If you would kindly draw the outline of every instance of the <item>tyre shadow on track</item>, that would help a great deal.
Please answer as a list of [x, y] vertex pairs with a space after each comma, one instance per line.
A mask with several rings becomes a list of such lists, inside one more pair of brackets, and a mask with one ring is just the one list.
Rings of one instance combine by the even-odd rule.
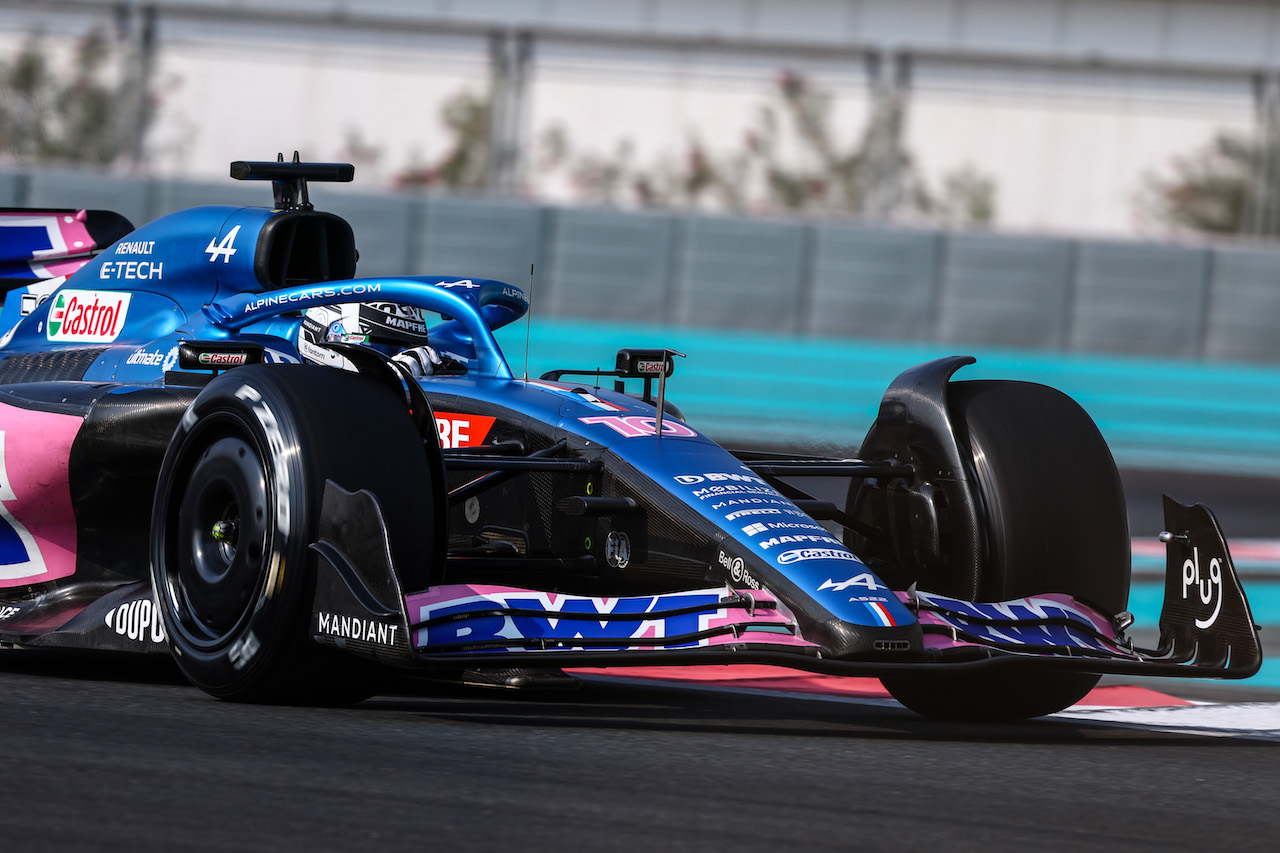
[[[333, 715], [332, 723], [358, 716], [364, 723], [426, 719], [480, 726], [803, 737], [973, 743], [1201, 745], [1216, 747], [1259, 745], [1267, 742], [1117, 727], [1051, 718], [1011, 723], [953, 723], [924, 719], [888, 700], [857, 701], [659, 684], [586, 679], [574, 690], [530, 692], [468, 686], [446, 681], [409, 677], [393, 672], [385, 674], [374, 697], [345, 709], [298, 708], [292, 713]], [[230, 720], [239, 706], [209, 697], [187, 683], [169, 658], [157, 655], [26, 649], [0, 651], [0, 673], [59, 681], [151, 685], [174, 688], [163, 695], [190, 711], [190, 702], [209, 702], [211, 714]]]
[[0, 652], [0, 672], [46, 676], [59, 679], [182, 685], [189, 685], [168, 654], [133, 654], [121, 652], [51, 649], [7, 649]]
[[1010, 723], [955, 723], [925, 719], [888, 700], [862, 702], [661, 685], [588, 681], [576, 690], [538, 696], [504, 695], [498, 690], [434, 685], [429, 694], [404, 692], [374, 696], [356, 708], [485, 726], [546, 727], [649, 732], [747, 734], [777, 736], [995, 743], [1082, 744], [1211, 744], [1219, 748], [1238, 741], [1151, 730], [1138, 730], [1050, 718]]

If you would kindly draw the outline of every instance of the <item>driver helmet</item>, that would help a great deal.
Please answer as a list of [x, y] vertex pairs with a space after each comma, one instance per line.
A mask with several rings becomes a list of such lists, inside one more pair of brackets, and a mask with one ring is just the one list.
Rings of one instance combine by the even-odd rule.
[[427, 322], [421, 309], [394, 303], [348, 303], [344, 304], [313, 307], [305, 311], [300, 336], [299, 347], [301, 354], [310, 359], [326, 362], [331, 361], [332, 350], [326, 350], [321, 346], [327, 342], [355, 343], [376, 349], [387, 355], [393, 355], [409, 348], [426, 345], [428, 341]]

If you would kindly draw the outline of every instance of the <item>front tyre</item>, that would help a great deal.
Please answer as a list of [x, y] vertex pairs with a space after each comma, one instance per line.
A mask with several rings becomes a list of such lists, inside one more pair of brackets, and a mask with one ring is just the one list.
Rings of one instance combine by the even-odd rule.
[[[979, 498], [983, 555], [978, 600], [1001, 601], [1049, 592], [1066, 593], [1111, 615], [1122, 611], [1128, 602], [1130, 543], [1126, 508], [1119, 476], [1107, 445], [1088, 414], [1068, 396], [1044, 385], [1010, 381], [952, 382], [948, 387], [948, 409]], [[1002, 668], [967, 672], [943, 678], [884, 678], [884, 685], [904, 706], [929, 717], [971, 720], [1012, 720], [1054, 713], [1079, 701], [1096, 685], [1099, 675], [1038, 669]], [[962, 589], [930, 590], [964, 598], [969, 594]]]
[[349, 491], [370, 489], [380, 501], [397, 565], [428, 562], [437, 553], [434, 524], [437, 485], [432, 482], [422, 441], [401, 403], [390, 391], [356, 375], [309, 365], [257, 365], [234, 369], [215, 379], [199, 394], [177, 428], [162, 465], [152, 516], [151, 578], [175, 661], [188, 679], [216, 697], [246, 701], [349, 701], [363, 696], [346, 662], [314, 644], [309, 636], [310, 604], [314, 590], [313, 558], [309, 546], [315, 541], [325, 483], [330, 479]]

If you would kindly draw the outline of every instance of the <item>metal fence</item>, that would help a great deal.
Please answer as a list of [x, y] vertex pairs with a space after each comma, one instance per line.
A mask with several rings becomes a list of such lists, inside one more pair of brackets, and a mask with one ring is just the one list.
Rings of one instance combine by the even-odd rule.
[[[313, 187], [318, 206], [346, 217], [355, 228], [362, 276], [420, 273], [496, 278], [532, 287], [536, 311], [546, 316], [727, 329], [768, 330], [810, 336], [928, 342], [1050, 351], [1162, 356], [1220, 361], [1280, 362], [1280, 249], [1182, 245], [909, 229], [848, 223], [795, 221], [560, 207], [487, 198], [355, 192], [346, 187]], [[66, 171], [0, 172], [0, 205], [115, 209], [139, 225], [167, 212], [199, 204], [266, 204], [268, 189], [260, 185], [139, 179]]]

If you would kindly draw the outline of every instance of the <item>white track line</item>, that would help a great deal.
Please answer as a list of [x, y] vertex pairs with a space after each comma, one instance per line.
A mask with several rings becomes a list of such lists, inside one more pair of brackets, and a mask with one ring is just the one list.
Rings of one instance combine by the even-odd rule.
[[1215, 737], [1236, 737], [1280, 742], [1280, 702], [1250, 702], [1142, 708], [1071, 708], [1052, 716], [1080, 721], [1167, 732]]

